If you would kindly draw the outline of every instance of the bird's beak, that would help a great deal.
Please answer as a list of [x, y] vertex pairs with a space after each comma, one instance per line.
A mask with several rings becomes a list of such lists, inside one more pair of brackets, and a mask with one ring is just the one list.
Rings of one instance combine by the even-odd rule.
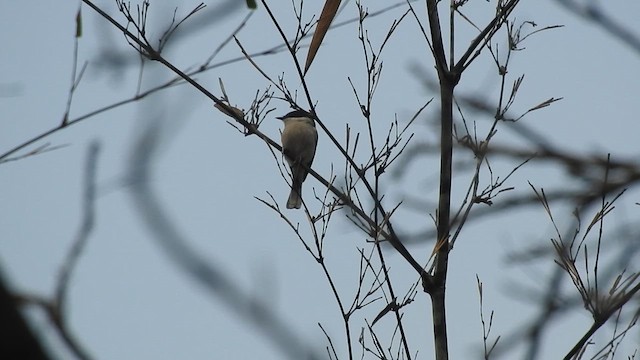
[[286, 117], [282, 116], [280, 117], [276, 117], [276, 119], [282, 120]]

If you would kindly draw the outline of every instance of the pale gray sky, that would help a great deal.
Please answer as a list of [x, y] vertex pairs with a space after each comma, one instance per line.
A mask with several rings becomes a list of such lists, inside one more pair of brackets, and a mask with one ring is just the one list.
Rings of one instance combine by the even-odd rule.
[[[199, 254], [227, 273], [242, 290], [269, 304], [300, 338], [322, 353], [327, 344], [318, 322], [329, 332], [340, 355], [345, 355], [342, 320], [321, 270], [281, 219], [253, 197], [269, 199], [267, 191], [283, 206], [288, 190], [267, 147], [256, 137], [244, 137], [226, 123], [227, 119], [200, 93], [183, 84], [136, 103], [105, 112], [37, 142], [26, 150], [48, 143], [63, 148], [0, 166], [0, 263], [15, 289], [47, 296], [53, 293], [58, 271], [81, 222], [84, 163], [90, 142], [100, 142], [96, 223], [70, 284], [68, 316], [71, 329], [96, 359], [281, 359], [284, 355], [251, 326], [170, 262], [141, 220], [124, 180], [136, 137], [151, 120], [163, 124], [165, 140], [154, 164], [152, 185], [180, 233]], [[515, 54], [510, 69], [511, 79], [526, 74], [515, 108], [519, 113], [553, 96], [564, 100], [527, 116], [523, 122], [553, 142], [577, 152], [611, 153], [613, 157], [637, 158], [639, 129], [637, 108], [640, 91], [640, 56], [625, 45], [549, 1], [523, 2], [515, 12], [517, 21], [533, 20], [540, 26], [565, 25], [534, 36], [524, 43], [526, 50]], [[58, 124], [65, 110], [70, 82], [77, 2], [0, 1], [0, 154]], [[481, 341], [476, 274], [484, 281], [485, 311], [495, 310], [493, 334], [506, 336], [537, 314], [535, 308], [509, 295], [510, 283], [537, 284], [555, 266], [551, 261], [531, 267], [517, 267], [504, 263], [508, 252], [526, 247], [535, 241], [548, 242], [552, 228], [541, 207], [471, 223], [464, 231], [451, 256], [448, 296], [451, 359], [462, 359], [477, 354]], [[86, 6], [82, 7], [84, 32], [79, 41], [78, 63], [88, 62], [86, 73], [74, 97], [70, 119], [134, 95], [138, 76], [137, 58], [122, 36]], [[320, 116], [341, 140], [347, 121], [357, 131], [365, 128], [347, 76], [362, 90], [366, 76], [355, 23], [330, 32], [307, 77]], [[410, 70], [416, 63], [434, 79], [433, 64], [413, 18], [406, 18], [385, 50], [383, 76], [375, 102], [376, 135], [383, 138], [394, 113], [402, 123], [433, 95]], [[181, 69], [203, 62], [248, 12], [242, 7], [223, 17], [193, 18], [201, 27], [164, 54]], [[357, 284], [358, 248], [367, 247], [364, 236], [337, 213], [325, 244], [327, 263], [347, 300]], [[269, 84], [245, 61], [199, 74], [198, 82], [219, 96], [218, 78], [222, 78], [231, 101], [246, 109], [257, 91]], [[391, 180], [385, 183], [390, 203], [400, 201], [408, 191], [419, 191], [423, 200], [436, 201], [437, 162], [431, 155], [411, 167], [416, 181], [401, 185]], [[418, 359], [432, 359], [430, 303], [421, 292], [407, 314], [410, 345], [419, 350]], [[282, 41], [261, 5], [237, 38], [250, 53], [278, 45]], [[494, 101], [499, 82], [486, 54], [463, 75], [458, 91]], [[586, 313], [569, 317], [547, 337], [543, 351], [551, 358], [560, 358], [590, 325]], [[510, 185], [525, 192], [529, 182], [546, 188], [567, 180], [563, 173], [554, 168], [531, 167], [514, 176]], [[273, 79], [283, 73], [290, 89], [302, 94], [291, 60], [285, 52], [255, 59]], [[150, 30], [156, 37], [175, 7], [183, 15], [197, 5], [197, 1], [151, 3]], [[328, 178], [332, 166], [339, 175], [345, 166], [325, 135], [321, 133], [314, 169]], [[367, 21], [373, 45], [380, 44], [393, 19], [404, 13], [402, 7]], [[640, 3], [616, 1], [605, 6], [621, 23], [633, 26], [640, 15]], [[390, 250], [388, 257], [402, 295], [417, 278], [404, 261]], [[430, 227], [431, 208], [405, 214], [396, 222], [410, 230]], [[414, 126], [416, 144], [435, 142], [434, 128], [425, 121], [438, 111], [435, 105]], [[277, 109], [262, 125], [263, 132], [277, 140], [280, 123], [273, 118], [289, 111], [286, 103], [275, 100], [269, 104]], [[173, 77], [157, 63], [145, 65], [143, 89]], [[274, 3], [274, 12], [290, 35], [295, 30], [289, 1]], [[122, 58], [134, 62], [126, 71], [105, 67], [106, 56], [116, 49]], [[493, 3], [471, 2], [466, 16], [486, 20]], [[637, 191], [619, 206], [624, 221], [637, 215]], [[233, 41], [216, 58], [219, 62], [242, 54]], [[499, 143], [522, 142], [503, 126], [494, 140]], [[430, 243], [410, 247], [417, 259], [426, 259], [431, 251]], [[312, 178], [305, 183], [305, 195], [323, 192], [322, 186]], [[356, 4], [350, 1], [339, 20], [355, 16]], [[291, 217], [307, 233], [303, 212], [291, 212]], [[474, 35], [473, 28], [461, 24], [460, 42]], [[112, 2], [102, 0], [99, 4], [121, 21]], [[45, 339], [56, 349], [62, 349], [50, 328]], [[321, 5], [309, 3], [304, 16], [320, 12]], [[46, 329], [44, 318], [35, 314], [34, 323]], [[379, 2], [366, 3], [371, 12], [380, 8]], [[361, 322], [354, 322], [353, 334], [359, 337]], [[560, 219], [567, 219], [567, 209], [559, 208]], [[506, 174], [510, 163], [496, 166]], [[391, 327], [391, 318], [377, 326]], [[461, 187], [470, 179], [458, 178]], [[216, 7], [210, 0], [205, 11]]]

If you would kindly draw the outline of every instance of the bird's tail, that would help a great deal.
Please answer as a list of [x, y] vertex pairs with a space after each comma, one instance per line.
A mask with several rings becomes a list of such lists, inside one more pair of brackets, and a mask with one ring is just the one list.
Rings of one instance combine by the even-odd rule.
[[286, 204], [287, 209], [297, 209], [301, 208], [302, 202], [301, 195], [302, 185], [301, 181], [299, 184], [296, 180], [293, 185]]

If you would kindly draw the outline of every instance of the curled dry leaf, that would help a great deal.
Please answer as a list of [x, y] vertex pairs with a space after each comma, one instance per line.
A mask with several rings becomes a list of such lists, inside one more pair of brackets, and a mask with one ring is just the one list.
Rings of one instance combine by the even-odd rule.
[[228, 105], [227, 107], [233, 111], [233, 113], [229, 112], [229, 111], [219, 104], [216, 104], [213, 106], [225, 114], [233, 118], [244, 118], [244, 111], [238, 108]]

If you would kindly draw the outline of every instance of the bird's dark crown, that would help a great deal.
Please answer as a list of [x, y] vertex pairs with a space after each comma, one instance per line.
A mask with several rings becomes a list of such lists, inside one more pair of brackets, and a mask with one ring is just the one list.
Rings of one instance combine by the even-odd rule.
[[282, 120], [283, 119], [287, 118], [300, 117], [306, 117], [312, 119], [313, 119], [313, 114], [312, 116], [309, 112], [302, 110], [294, 110], [283, 116], [277, 118]]

